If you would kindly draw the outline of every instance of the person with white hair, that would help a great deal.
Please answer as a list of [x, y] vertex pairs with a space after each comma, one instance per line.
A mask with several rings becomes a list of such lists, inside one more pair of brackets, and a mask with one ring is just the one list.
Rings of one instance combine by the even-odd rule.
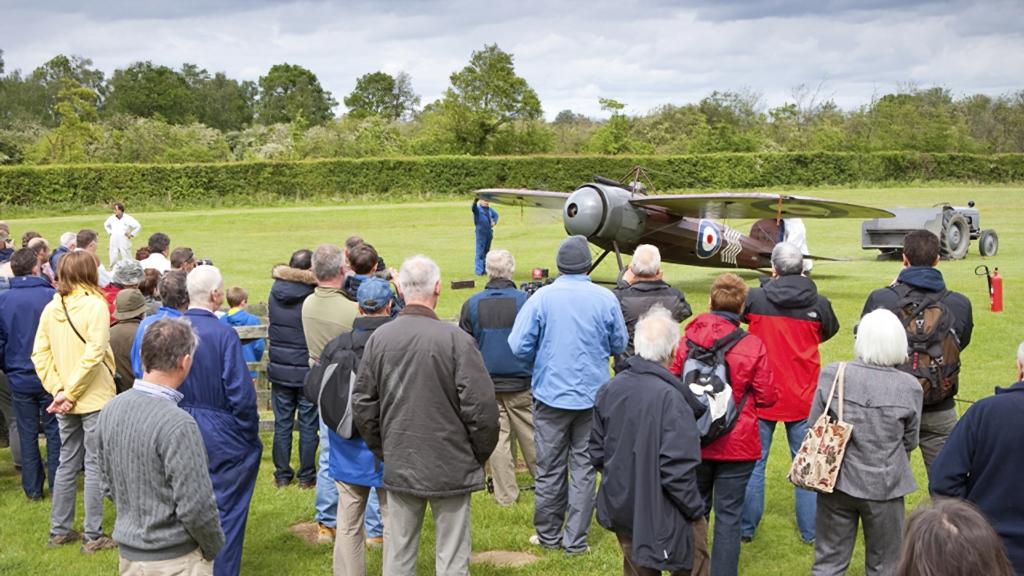
[[69, 231], [60, 235], [60, 245], [52, 253], [50, 257], [50, 266], [54, 273], [55, 280], [58, 279], [58, 267], [59, 261], [63, 255], [76, 249], [77, 245], [77, 233]]
[[994, 395], [979, 400], [969, 407], [960, 419], [933, 464], [929, 476], [929, 490], [933, 497], [943, 496], [964, 499], [974, 504], [988, 519], [1001, 538], [1008, 556], [1017, 574], [1024, 574], [1024, 524], [1020, 512], [1024, 507], [1024, 498], [1019, 487], [1024, 470], [1024, 458], [1021, 454], [1019, 440], [1024, 434], [1024, 358], [1024, 341], [1016, 350], [1016, 383], [1006, 388], [995, 387]]
[[[908, 454], [918, 446], [923, 392], [916, 378], [897, 368], [907, 357], [907, 335], [899, 319], [890, 310], [878, 309], [862, 317], [856, 336], [854, 361], [832, 363], [822, 369], [808, 420], [813, 423], [823, 413], [838, 374], [843, 387], [836, 386], [829, 412], [834, 419], [841, 409], [843, 420], [853, 426], [833, 492], [817, 494], [815, 558], [811, 574], [817, 576], [846, 574], [857, 538], [858, 522], [863, 526], [865, 549], [865, 575], [894, 574], [899, 561], [904, 517], [904, 497], [917, 489]], [[838, 397], [840, 390], [844, 390], [841, 408]]]
[[[818, 380], [820, 365], [819, 346], [839, 332], [839, 322], [828, 299], [819, 293], [816, 284], [804, 274], [800, 247], [787, 242], [781, 242], [775, 245], [771, 255], [772, 275], [762, 286], [749, 290], [741, 317], [749, 326], [749, 332], [762, 340], [767, 351], [769, 365], [776, 381], [779, 395], [775, 405], [758, 410], [758, 424], [762, 453], [747, 485], [742, 518], [742, 540], [751, 541], [764, 513], [765, 469], [777, 423], [785, 425], [790, 456], [795, 455], [806, 433], [808, 422], [807, 417]], [[815, 493], [795, 487], [795, 509], [798, 530], [803, 543], [812, 543], [815, 538]]]
[[490, 461], [495, 497], [499, 505], [507, 507], [516, 503], [520, 491], [516, 481], [515, 460], [512, 443], [514, 437], [523, 454], [524, 459], [531, 476], [535, 474], [536, 462], [531, 390], [532, 365], [514, 356], [508, 344], [508, 338], [518, 313], [529, 297], [524, 291], [518, 289], [512, 280], [516, 263], [511, 253], [501, 249], [488, 252], [486, 258], [486, 269], [489, 279], [485, 289], [469, 298], [462, 307], [459, 326], [475, 338], [493, 382], [498, 405], [500, 433], [498, 444]]
[[624, 271], [613, 293], [618, 298], [626, 325], [629, 339], [624, 353], [616, 356], [615, 363], [616, 372], [624, 369], [626, 360], [634, 354], [634, 331], [639, 318], [657, 303], [670, 312], [677, 324], [682, 322], [692, 315], [692, 311], [682, 292], [663, 281], [660, 251], [655, 245], [641, 244], [635, 249], [630, 264]]
[[483, 466], [498, 441], [498, 417], [493, 385], [474, 339], [454, 325], [441, 321], [434, 312], [440, 293], [440, 269], [426, 256], [413, 256], [401, 264], [398, 286], [407, 305], [395, 319], [376, 329], [366, 343], [352, 395], [352, 412], [358, 431], [376, 457], [385, 462], [382, 483], [387, 495], [386, 536], [384, 540], [384, 564], [388, 575], [414, 575], [425, 508], [429, 502], [436, 523], [436, 573], [447, 575], [468, 574], [471, 550], [470, 527], [471, 493], [485, 488]]
[[179, 405], [195, 419], [203, 438], [209, 461], [209, 468], [226, 543], [215, 558], [213, 571], [216, 576], [239, 575], [246, 522], [263, 448], [260, 438], [255, 388], [245, 361], [240, 340], [234, 329], [220, 322], [214, 312], [220, 309], [225, 297], [223, 279], [218, 269], [210, 265], [202, 265], [189, 272], [186, 282], [190, 306], [184, 317], [192, 326], [199, 340], [191, 370], [178, 390], [183, 396]]
[[590, 460], [603, 477], [596, 501], [598, 522], [616, 535], [623, 554], [623, 575], [628, 576], [658, 575], [664, 570], [673, 574], [704, 575], [708, 570], [707, 522], [704, 516], [704, 503], [698, 487], [696, 470], [700, 462], [700, 440], [693, 411], [685, 399], [681, 383], [669, 370], [678, 344], [678, 324], [668, 311], [658, 303], [636, 323], [634, 355], [627, 367], [601, 388], [596, 397], [589, 447]]

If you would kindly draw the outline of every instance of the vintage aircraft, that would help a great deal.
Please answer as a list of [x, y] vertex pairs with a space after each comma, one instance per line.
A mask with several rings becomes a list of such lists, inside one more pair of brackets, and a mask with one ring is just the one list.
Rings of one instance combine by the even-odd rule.
[[[630, 253], [640, 244], [653, 244], [659, 248], [663, 261], [697, 266], [760, 269], [770, 268], [770, 257], [779, 220], [787, 218], [881, 218], [893, 216], [890, 212], [870, 207], [814, 198], [772, 193], [724, 193], [681, 195], [647, 195], [637, 179], [628, 184], [596, 176], [594, 182], [583, 184], [572, 193], [519, 189], [483, 189], [476, 191], [476, 197], [500, 204], [537, 207], [562, 211], [563, 221], [567, 235], [581, 235], [605, 251], [593, 262], [592, 271], [610, 253], [614, 253], [622, 270], [621, 252]], [[765, 218], [754, 225], [751, 236], [745, 235], [717, 220], [733, 218]]]

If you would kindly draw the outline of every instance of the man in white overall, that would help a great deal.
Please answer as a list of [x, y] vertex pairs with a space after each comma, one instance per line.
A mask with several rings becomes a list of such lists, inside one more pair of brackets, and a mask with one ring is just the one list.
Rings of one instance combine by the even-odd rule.
[[104, 227], [110, 238], [109, 247], [110, 269], [120, 260], [127, 259], [134, 259], [134, 255], [131, 250], [131, 239], [137, 235], [141, 229], [139, 222], [130, 215], [125, 214], [123, 204], [118, 202], [113, 204], [114, 213], [105, 221]]

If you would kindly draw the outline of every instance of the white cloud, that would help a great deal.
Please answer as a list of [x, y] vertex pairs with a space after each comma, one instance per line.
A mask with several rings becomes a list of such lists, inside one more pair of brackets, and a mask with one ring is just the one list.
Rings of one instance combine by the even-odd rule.
[[353, 88], [356, 77], [377, 70], [409, 72], [424, 104], [440, 96], [448, 85], [448, 76], [466, 64], [472, 51], [492, 42], [515, 54], [517, 70], [537, 90], [549, 118], [564, 108], [599, 116], [598, 97], [612, 97], [627, 103], [630, 111], [642, 112], [661, 104], [695, 102], [714, 90], [749, 88], [764, 94], [767, 105], [782, 104], [797, 84], [820, 85], [843, 107], [857, 106], [908, 81], [924, 86], [944, 85], [958, 94], [981, 92], [995, 94], [1024, 88], [1024, 39], [1017, 28], [1024, 19], [1024, 5], [1013, 0], [991, 2], [774, 0], [753, 4], [736, 0], [655, 0], [543, 2], [539, 0], [483, 3], [470, 0], [405, 0], [397, 2], [220, 1], [213, 10], [200, 0], [170, 2], [66, 0], [46, 4], [13, 0], [0, 21], [0, 42], [8, 68], [28, 71], [58, 53], [88, 56], [107, 74], [136, 60], [148, 60], [176, 67], [186, 61], [242, 79], [255, 80], [275, 63], [290, 62], [312, 69], [339, 101]]

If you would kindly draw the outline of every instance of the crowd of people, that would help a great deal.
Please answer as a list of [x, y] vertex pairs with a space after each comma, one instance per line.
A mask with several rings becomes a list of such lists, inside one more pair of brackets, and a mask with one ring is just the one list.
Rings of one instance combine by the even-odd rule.
[[[523, 489], [534, 489], [533, 536], [522, 546], [574, 555], [589, 553], [592, 518], [617, 536], [624, 574], [738, 575], [743, 544], [759, 537], [767, 484], [784, 482], [765, 472], [777, 423], [783, 424], [792, 459], [822, 414], [853, 426], [831, 490], [795, 489], [794, 542], [814, 547], [814, 575], [846, 574], [860, 527], [864, 535], [866, 575], [1024, 574], [1023, 502], [1016, 488], [1022, 381], [974, 404], [958, 421], [955, 407], [961, 351], [970, 344], [973, 326], [970, 300], [947, 288], [939, 268], [939, 238], [924, 230], [905, 237], [902, 272], [893, 284], [870, 293], [856, 327], [852, 359], [823, 366], [818, 347], [841, 329], [831, 304], [808, 275], [799, 246], [781, 241], [771, 254], [772, 274], [754, 289], [733, 273], [721, 274], [708, 289], [709, 311], [695, 316], [683, 292], [663, 281], [658, 248], [641, 244], [612, 291], [592, 283], [590, 248], [584, 236], [567, 237], [555, 254], [559, 277], [530, 295], [515, 285], [515, 256], [477, 239], [487, 286], [467, 299], [455, 324], [434, 313], [442, 290], [440, 268], [426, 256], [411, 256], [395, 271], [363, 237], [296, 251], [272, 272], [266, 347], [274, 422], [272, 453], [275, 486], [310, 489], [318, 543], [333, 545], [333, 574], [366, 574], [365, 548], [382, 546], [384, 575], [414, 575], [426, 507], [435, 519], [437, 574], [469, 574], [472, 493], [487, 489], [500, 507], [517, 507]], [[106, 228], [119, 238], [109, 271], [96, 258], [97, 234], [89, 229], [62, 235], [57, 251], [33, 232], [14, 251], [8, 226], [0, 224], [0, 368], [14, 408], [4, 412], [27, 499], [51, 499], [50, 548], [78, 542], [84, 554], [117, 547], [121, 574], [240, 574], [247, 518], [263, 450], [251, 364], [265, 353], [262, 339], [240, 338], [236, 328], [264, 322], [246, 310], [250, 295], [241, 287], [226, 288], [220, 271], [158, 231], [132, 258], [130, 240], [141, 228], [118, 204]], [[904, 498], [918, 489], [908, 455], [921, 447], [933, 501], [905, 520]], [[75, 530], [77, 478], [85, 470], [83, 531]], [[103, 527], [103, 498], [114, 501], [117, 516], [111, 532]], [[473, 206], [488, 234], [497, 218], [485, 204]], [[517, 452], [533, 484], [520, 485]], [[1016, 355], [1019, 380], [1024, 381], [1024, 343]], [[298, 466], [292, 467], [293, 431], [298, 428]], [[46, 438], [46, 462], [40, 454], [39, 432]]]

